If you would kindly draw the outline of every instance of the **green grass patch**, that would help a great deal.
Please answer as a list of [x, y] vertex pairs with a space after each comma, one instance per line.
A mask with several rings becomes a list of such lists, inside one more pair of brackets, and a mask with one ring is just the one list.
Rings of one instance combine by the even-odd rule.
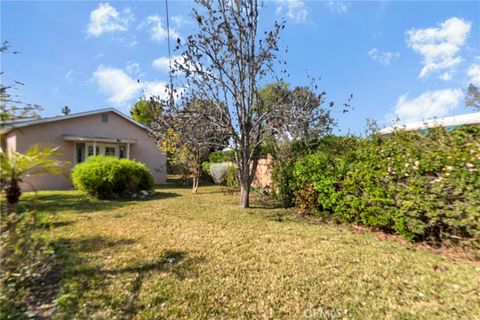
[[[177, 319], [227, 319], [334, 319], [338, 318], [435, 319], [474, 319], [480, 315], [480, 266], [474, 263], [457, 261], [391, 240], [380, 240], [372, 233], [353, 232], [348, 227], [314, 223], [295, 215], [292, 210], [271, 208], [260, 202], [253, 202], [255, 208], [243, 210], [238, 207], [238, 195], [217, 186], [200, 187], [198, 194], [191, 194], [190, 188], [168, 185], [157, 189], [152, 199], [133, 201], [103, 201], [88, 197], [77, 191], [39, 192], [39, 208], [44, 233], [51, 241], [63, 266], [61, 287], [53, 319]], [[31, 198], [33, 194], [26, 194], [23, 199]]]

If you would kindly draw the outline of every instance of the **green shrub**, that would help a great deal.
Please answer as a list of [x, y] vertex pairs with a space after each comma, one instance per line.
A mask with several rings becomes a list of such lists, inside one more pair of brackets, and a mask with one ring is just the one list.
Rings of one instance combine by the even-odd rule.
[[225, 178], [225, 183], [227, 187], [233, 188], [237, 188], [239, 185], [237, 175], [237, 170], [235, 166], [231, 164], [227, 167], [227, 170]]
[[210, 173], [210, 162], [206, 161], [205, 161], [201, 163], [202, 170], [201, 175], [201, 180], [209, 182], [214, 182], [212, 177]]
[[208, 174], [209, 176], [210, 174], [210, 167], [211, 163], [207, 161], [205, 161], [201, 163], [202, 169], [203, 172]]
[[480, 125], [462, 127], [449, 131], [442, 128], [432, 129], [427, 132], [408, 132], [400, 131], [387, 136], [374, 135], [367, 139], [349, 137], [335, 139], [329, 136], [327, 141], [319, 141], [318, 152], [303, 157], [294, 164], [293, 177], [288, 184], [289, 192], [293, 192], [295, 204], [306, 210], [329, 214], [335, 219], [341, 222], [361, 224], [400, 234], [410, 240], [465, 240], [478, 246], [480, 237]]
[[80, 164], [75, 167], [72, 173], [73, 182], [75, 187], [101, 199], [112, 199], [122, 197], [128, 197], [133, 194], [135, 194], [142, 190], [151, 191], [154, 185], [151, 173], [147, 167], [143, 164], [132, 160], [124, 159], [117, 159], [113, 157], [96, 156], [94, 157], [89, 157], [85, 162]]
[[295, 204], [294, 199], [294, 189], [293, 185], [294, 179], [293, 175], [294, 163], [293, 161], [281, 162], [283, 161], [275, 161], [273, 166], [272, 175], [272, 189], [277, 200], [279, 200], [285, 208], [291, 207]]
[[212, 163], [235, 162], [234, 150], [228, 150], [226, 151], [215, 151], [209, 154], [209, 162]]

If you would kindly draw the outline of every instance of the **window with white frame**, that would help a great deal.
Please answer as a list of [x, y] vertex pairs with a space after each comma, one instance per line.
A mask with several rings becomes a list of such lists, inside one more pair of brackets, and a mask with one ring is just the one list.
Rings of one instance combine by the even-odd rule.
[[76, 143], [75, 146], [75, 162], [78, 163], [82, 163], [85, 159], [85, 143]]
[[114, 147], [109, 146], [105, 146], [104, 149], [104, 155], [107, 156], [116, 156], [116, 148]]
[[118, 146], [118, 158], [122, 159], [123, 158], [127, 158], [127, 147], [125, 145], [122, 145]]
[[[88, 145], [87, 144], [88, 156], [90, 156], [99, 155], [100, 153], [100, 148], [97, 144], [97, 146], [95, 146], [92, 144]], [[94, 149], [95, 147], [95, 151]]]
[[90, 142], [84, 143], [76, 142], [74, 150], [75, 152], [74, 157], [75, 163], [80, 163], [84, 161], [88, 157], [97, 155], [106, 156], [113, 156], [119, 158], [128, 158], [128, 145], [124, 144], [119, 144], [97, 143]]

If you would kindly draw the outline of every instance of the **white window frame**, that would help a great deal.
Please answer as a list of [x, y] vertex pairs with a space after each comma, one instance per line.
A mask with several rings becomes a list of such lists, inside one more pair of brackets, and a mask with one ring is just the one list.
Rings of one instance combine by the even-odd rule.
[[[93, 155], [92, 156], [100, 155], [102, 154], [100, 146], [100, 144], [96, 145], [98, 144], [95, 142], [86, 142], [85, 145], [85, 149], [86, 157], [87, 159], [90, 155], [88, 153], [89, 147], [92, 147], [93, 151]], [[99, 153], [96, 152], [97, 146], [99, 149]]]
[[[92, 142], [75, 142], [74, 145], [74, 163], [77, 164], [77, 143], [82, 143], [85, 145], [84, 154], [84, 161], [89, 157], [88, 152], [89, 147], [93, 147], [93, 156], [100, 155], [105, 155], [105, 147], [111, 147], [115, 148], [115, 158], [119, 158], [120, 155], [119, 148], [121, 146], [125, 147], [126, 154], [125, 155], [125, 159], [130, 159], [130, 144], [128, 143], [120, 143], [122, 144], [114, 143], [98, 143], [94, 141]], [[96, 151], [96, 150], [98, 146], [98, 155]]]
[[105, 155], [106, 150], [107, 146], [109, 148], [114, 148], [114, 157], [118, 158], [119, 154], [118, 147], [120, 146], [117, 144], [113, 144], [103, 143], [99, 145], [100, 156], [101, 155]]

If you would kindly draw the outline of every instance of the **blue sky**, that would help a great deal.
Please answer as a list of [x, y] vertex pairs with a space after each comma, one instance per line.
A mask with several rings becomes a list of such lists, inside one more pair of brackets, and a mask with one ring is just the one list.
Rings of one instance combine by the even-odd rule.
[[[406, 121], [472, 112], [464, 106], [464, 93], [469, 83], [480, 84], [480, 1], [411, 2], [405, 1], [358, 2], [282, 0], [265, 2], [261, 12], [261, 24], [267, 28], [276, 19], [285, 18], [287, 22], [280, 44], [290, 50], [281, 57], [288, 62], [290, 77], [287, 81], [293, 85], [309, 84], [307, 75], [322, 77], [318, 87], [327, 92], [328, 99], [342, 105], [352, 93], [354, 110], [346, 114], [336, 113], [341, 132], [363, 132], [367, 118], [375, 119], [387, 126], [397, 116]], [[37, 103], [43, 106], [42, 116], [58, 115], [62, 106], [67, 105], [75, 112], [114, 106], [127, 114], [131, 104], [141, 96], [162, 91], [167, 80], [165, 59], [167, 55], [165, 5], [164, 1], [138, 2], [113, 1], [107, 2], [82, 1], [45, 2], [1, 1], [1, 39], [10, 41], [13, 50], [22, 51], [19, 55], [3, 54], [1, 64], [4, 85], [16, 79], [26, 84], [17, 92], [28, 102]], [[186, 37], [195, 30], [190, 14], [193, 1], [169, 1], [172, 34]]]

